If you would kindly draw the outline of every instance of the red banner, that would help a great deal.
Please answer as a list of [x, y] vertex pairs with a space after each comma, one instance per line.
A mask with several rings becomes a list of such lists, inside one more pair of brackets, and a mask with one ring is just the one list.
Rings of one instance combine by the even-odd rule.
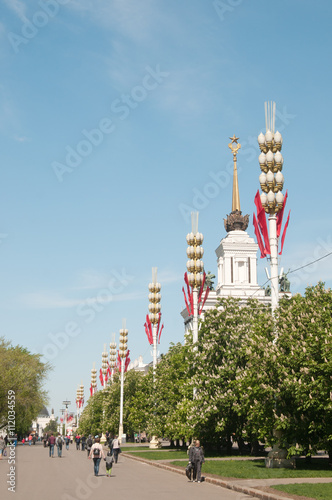
[[257, 191], [254, 200], [257, 210], [257, 218], [259, 226], [265, 245], [265, 254], [271, 254], [267, 225], [266, 220], [266, 216], [265, 211], [262, 205], [259, 193], [259, 191]]
[[279, 238], [281, 231], [282, 224], [284, 211], [288, 195], [288, 191], [287, 190], [284, 198], [283, 205], [283, 206], [280, 212], [278, 212], [277, 217], [277, 238]]
[[284, 228], [281, 240], [281, 251], [280, 249], [279, 255], [281, 255], [283, 250], [284, 242], [286, 234], [287, 229], [288, 227], [290, 216], [290, 210], [288, 216], [288, 217], [286, 222]]
[[104, 381], [101, 367], [100, 370], [99, 378], [102, 386], [104, 386]]
[[256, 237], [257, 241], [261, 254], [260, 258], [262, 258], [266, 257], [265, 249], [264, 246], [261, 235], [260, 230], [258, 226], [257, 220], [254, 212], [253, 216], [253, 220], [254, 230]]

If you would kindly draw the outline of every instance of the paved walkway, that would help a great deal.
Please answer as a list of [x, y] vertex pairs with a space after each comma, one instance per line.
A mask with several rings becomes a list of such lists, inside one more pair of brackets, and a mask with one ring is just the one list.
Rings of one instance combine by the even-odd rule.
[[[207, 476], [205, 482], [200, 484], [188, 482], [183, 469], [176, 468], [164, 462], [151, 461], [127, 454], [124, 447], [118, 463], [113, 468], [111, 478], [106, 477], [105, 462], [101, 462], [100, 477], [93, 477], [93, 462], [87, 459], [87, 452], [77, 451], [74, 443], [67, 452], [64, 448], [62, 458], [49, 458], [49, 450], [41, 445], [31, 446], [18, 446], [15, 451], [15, 499], [20, 500], [91, 500], [104, 495], [123, 495], [124, 500], [131, 498], [138, 500], [163, 500], [176, 499], [201, 500], [203, 496], [211, 500], [251, 500], [258, 498], [265, 500], [283, 500], [296, 497], [270, 493], [266, 490], [275, 484], [332, 482], [332, 478], [264, 479], [265, 480], [249, 479], [225, 480]], [[10, 466], [8, 458], [0, 460], [0, 496], [1, 500], [13, 498], [6, 481], [10, 479]]]
[[[217, 478], [213, 476], [205, 474], [205, 483], [217, 485], [223, 488], [222, 498], [224, 498], [224, 488], [232, 490], [244, 494], [243, 499], [255, 498], [259, 498], [263, 500], [277, 500], [294, 499], [301, 500], [299, 499], [311, 500], [307, 497], [294, 496], [281, 492], [275, 492], [267, 491], [275, 485], [282, 484], [307, 483], [332, 483], [332, 478], [287, 478], [265, 479], [234, 479], [232, 480]], [[184, 475], [183, 468], [177, 468], [168, 463], [175, 460], [172, 457], [172, 460], [155, 461], [151, 461], [130, 455], [126, 454], [123, 455], [130, 457], [134, 460], [139, 460], [149, 464], [155, 467], [161, 468]], [[249, 457], [234, 457], [233, 460], [247, 460]], [[225, 458], [218, 458], [214, 460], [229, 460], [229, 457]], [[187, 459], [182, 460], [187, 461]]]
[[127, 458], [124, 453], [120, 455], [118, 464], [114, 465], [111, 478], [106, 477], [105, 470], [105, 462], [101, 461], [100, 476], [96, 478], [93, 474], [93, 462], [87, 459], [87, 452], [77, 451], [72, 444], [69, 451], [63, 450], [63, 458], [49, 458], [48, 449], [41, 445], [29, 446], [16, 447], [15, 480], [15, 496], [7, 490], [6, 483], [10, 465], [6, 459], [0, 460], [0, 500], [14, 499], [21, 500], [91, 500], [106, 498], [117, 498], [141, 500], [202, 500], [202, 495], [210, 500], [252, 500], [253, 497], [237, 492], [221, 488], [212, 484], [204, 483], [190, 483], [183, 474], [177, 474], [161, 468], [152, 467], [143, 462]]

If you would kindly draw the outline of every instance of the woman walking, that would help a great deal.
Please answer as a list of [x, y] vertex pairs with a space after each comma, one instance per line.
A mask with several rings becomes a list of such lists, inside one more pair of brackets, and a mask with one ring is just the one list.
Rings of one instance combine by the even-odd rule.
[[89, 459], [93, 458], [94, 466], [94, 475], [98, 477], [99, 471], [99, 469], [101, 458], [105, 458], [105, 457], [102, 446], [100, 443], [100, 439], [98, 435], [95, 438], [95, 443], [92, 445], [89, 456]]
[[190, 448], [189, 459], [190, 462], [193, 466], [193, 481], [195, 481], [199, 483], [201, 482], [201, 467], [204, 462], [205, 462], [203, 450], [200, 446], [200, 441], [196, 440], [194, 446]]
[[118, 436], [117, 437], [116, 435], [111, 444], [112, 448], [112, 451], [115, 463], [117, 464], [118, 460], [118, 456], [121, 451], [120, 449], [120, 445], [119, 441]]

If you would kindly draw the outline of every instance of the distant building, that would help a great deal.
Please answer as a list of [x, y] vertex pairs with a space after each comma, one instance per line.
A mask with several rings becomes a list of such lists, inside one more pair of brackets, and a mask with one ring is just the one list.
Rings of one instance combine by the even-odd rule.
[[128, 370], [133, 370], [142, 372], [147, 373], [150, 367], [150, 364], [152, 367], [152, 363], [148, 364], [145, 364], [143, 361], [143, 356], [140, 355], [137, 359], [130, 363], [128, 367]]
[[40, 413], [39, 413], [36, 420], [32, 422], [32, 431], [37, 433], [40, 436], [42, 436], [44, 432], [45, 427], [49, 424], [50, 421], [55, 420], [54, 411], [54, 409], [52, 409], [51, 417], [46, 407], [44, 406]]

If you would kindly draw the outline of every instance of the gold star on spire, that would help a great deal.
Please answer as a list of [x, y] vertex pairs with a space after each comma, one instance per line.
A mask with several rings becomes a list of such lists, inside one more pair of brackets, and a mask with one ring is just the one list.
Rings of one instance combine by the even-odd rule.
[[239, 139], [239, 137], [236, 137], [234, 133], [233, 137], [229, 137], [229, 138], [232, 142], [233, 143], [237, 143]]

